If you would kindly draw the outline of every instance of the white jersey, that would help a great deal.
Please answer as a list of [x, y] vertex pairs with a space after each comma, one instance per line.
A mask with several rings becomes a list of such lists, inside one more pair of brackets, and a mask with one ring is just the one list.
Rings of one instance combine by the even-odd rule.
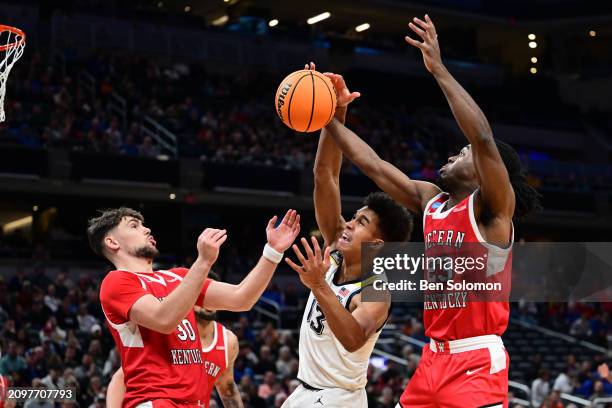
[[[367, 371], [370, 357], [381, 330], [376, 331], [358, 351], [348, 352], [332, 332], [326, 322], [325, 317], [311, 291], [306, 305], [300, 330], [299, 347], [299, 364], [298, 379], [312, 387], [324, 389], [329, 388], [339, 388], [347, 390], [356, 390], [364, 388], [367, 382]], [[326, 274], [325, 279], [340, 302], [348, 310], [352, 298], [363, 290], [363, 281], [352, 281], [337, 286], [334, 282], [334, 277], [341, 265], [341, 254], [335, 251], [332, 255], [331, 265]]]

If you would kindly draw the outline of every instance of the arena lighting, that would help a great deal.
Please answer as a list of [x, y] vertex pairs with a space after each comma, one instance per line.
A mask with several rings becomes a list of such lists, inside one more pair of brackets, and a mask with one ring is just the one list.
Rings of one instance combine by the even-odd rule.
[[161, 2], [158, 2], [157, 6], [159, 7], [157, 8], [162, 8], [163, 6], [163, 2], [159, 1]]
[[307, 20], [307, 23], [310, 25], [315, 24], [326, 19], [330, 17], [332, 15], [328, 12], [325, 12], [313, 17], [312, 17]]
[[358, 25], [355, 29], [355, 31], [360, 32], [362, 32], [369, 29], [370, 28], [370, 24], [368, 23], [363, 23], [365, 24]]
[[185, 6], [184, 10], [185, 12], [189, 12], [191, 11], [191, 7], [189, 6]]
[[597, 35], [596, 31], [592, 30], [590, 31], [589, 32], [589, 36], [591, 37], [595, 37]]
[[268, 24], [270, 27], [274, 27], [278, 25], [279, 21], [278, 19], [274, 19], [270, 20]]
[[530, 41], [532, 42], [528, 42], [530, 43], [528, 44], [530, 48], [535, 49], [537, 47], [537, 43], [534, 41]]
[[531, 60], [531, 62], [535, 64], [535, 63], [539, 62], [538, 61], [537, 57], [532, 57]]
[[530, 70], [531, 74], [536, 74], [537, 72], [537, 68], [535, 67], [531, 67]]
[[29, 226], [32, 224], [33, 218], [32, 216], [27, 216], [7, 223], [3, 225], [3, 231], [4, 233], [8, 233], [23, 227]]
[[34, 205], [32, 208], [32, 209], [34, 212], [38, 211], [39, 208], [38, 205]]
[[169, 198], [172, 200], [174, 200], [176, 197], [177, 196], [173, 193], [170, 193]]
[[536, 39], [536, 35], [534, 34], [529, 34], [528, 37], [528, 39], [532, 41]]
[[212, 25], [217, 26], [221, 26], [228, 22], [229, 18], [227, 15], [225, 15], [215, 19], [211, 22]]

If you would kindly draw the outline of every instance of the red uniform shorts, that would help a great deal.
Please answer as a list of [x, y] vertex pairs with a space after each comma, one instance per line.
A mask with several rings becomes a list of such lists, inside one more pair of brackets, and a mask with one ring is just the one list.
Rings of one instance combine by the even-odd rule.
[[431, 341], [429, 345], [424, 347], [419, 366], [402, 394], [398, 408], [508, 408], [508, 375], [509, 357], [499, 336], [488, 335], [446, 342]]

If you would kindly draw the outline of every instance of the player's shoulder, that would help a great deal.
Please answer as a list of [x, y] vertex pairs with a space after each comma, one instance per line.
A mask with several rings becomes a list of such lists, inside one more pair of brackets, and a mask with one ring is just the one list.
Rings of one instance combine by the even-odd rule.
[[238, 353], [239, 349], [239, 341], [237, 335], [232, 331], [224, 326], [223, 326], [225, 330], [227, 338], [227, 344], [226, 346], [230, 354], [230, 358], [231, 360], [235, 359]]
[[168, 271], [176, 274], [182, 277], [186, 277], [184, 276], [188, 273], [189, 269], [185, 267], [176, 267], [168, 269]]
[[122, 282], [136, 280], [139, 278], [131, 272], [122, 270], [112, 270], [106, 274], [102, 280], [101, 284], [101, 288], [112, 286], [118, 284]]

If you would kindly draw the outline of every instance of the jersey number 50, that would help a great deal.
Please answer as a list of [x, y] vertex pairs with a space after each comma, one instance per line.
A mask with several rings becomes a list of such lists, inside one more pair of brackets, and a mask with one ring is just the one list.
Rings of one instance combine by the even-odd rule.
[[179, 333], [177, 335], [180, 340], [183, 341], [187, 340], [188, 337], [191, 342], [195, 340], [196, 336], [195, 332], [189, 320], [185, 319], [178, 325], [177, 329]]

